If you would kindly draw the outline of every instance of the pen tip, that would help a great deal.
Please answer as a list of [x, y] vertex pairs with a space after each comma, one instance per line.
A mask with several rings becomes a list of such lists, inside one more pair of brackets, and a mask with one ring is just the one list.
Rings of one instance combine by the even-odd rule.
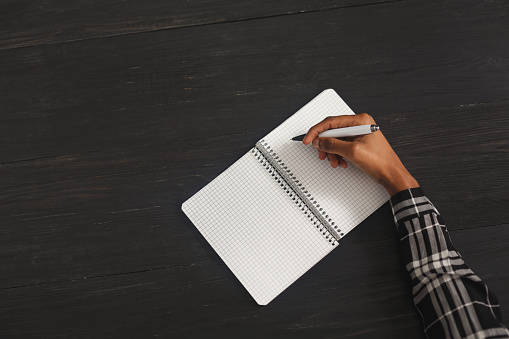
[[294, 141], [302, 141], [304, 139], [305, 135], [305, 134], [297, 136], [291, 139]]

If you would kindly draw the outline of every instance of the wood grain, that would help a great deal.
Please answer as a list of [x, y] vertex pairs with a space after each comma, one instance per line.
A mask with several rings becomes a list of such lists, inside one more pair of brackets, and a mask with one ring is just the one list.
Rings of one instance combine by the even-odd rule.
[[191, 2], [182, 0], [172, 1], [152, 1], [148, 3], [133, 0], [123, 1], [118, 0], [108, 1], [85, 0], [75, 1], [51, 0], [53, 1], [25, 2], [3, 1], [0, 22], [4, 23], [0, 40], [0, 50], [37, 45], [129, 34], [200, 25], [205, 25], [275, 16], [285, 15], [396, 1], [401, 0], [342, 0], [338, 1], [324, 0], [307, 1], [303, 0], [257, 1], [241, 1], [240, 2], [201, 0]]
[[[395, 242], [379, 242], [374, 246], [358, 246], [339, 247], [265, 308], [258, 306], [219, 260], [209, 264], [184, 265], [160, 270], [1, 290], [0, 329], [4, 337], [19, 337], [56, 338], [69, 336], [78, 338], [94, 336], [119, 338], [150, 336], [200, 338], [205, 332], [210, 337], [230, 336], [314, 338], [318, 336], [340, 338], [392, 338], [396, 337], [423, 338], [419, 317], [411, 304], [410, 291]], [[501, 303], [507, 305], [509, 301], [506, 284], [508, 277], [505, 263], [509, 260], [508, 253], [492, 250], [509, 239], [509, 226], [494, 227], [488, 232], [480, 229], [464, 230], [453, 234], [458, 247], [469, 247], [476, 238], [473, 250], [462, 249], [467, 261], [497, 293]], [[508, 308], [502, 308], [503, 317], [509, 316]]]
[[509, 223], [509, 140], [505, 128], [509, 122], [509, 59], [508, 2], [476, 0], [416, 1], [367, 0], [214, 2], [209, 0], [160, 2], [51, 0], [39, 2], [3, 2], [0, 14], [0, 216], [0, 338], [143, 338], [153, 336], [168, 338], [236, 337], [349, 338], [424, 338], [419, 316], [412, 305], [408, 276], [404, 269], [390, 207], [387, 203], [341, 241], [341, 245], [266, 307], [259, 307], [182, 212], [179, 206], [246, 152], [257, 141], [325, 88], [335, 88], [355, 112], [369, 112], [448, 224], [453, 243], [469, 265], [498, 296], [505, 320], [509, 319]]
[[[0, 287], [13, 287], [141, 271], [210, 262], [215, 255], [180, 209], [182, 203], [219, 174], [248, 150], [269, 131], [190, 140], [181, 143], [112, 150], [5, 164], [0, 167], [0, 178], [2, 184], [0, 214], [4, 216], [3, 234], [0, 241], [3, 254], [0, 258], [0, 269], [8, 279], [0, 281]], [[416, 177], [452, 230], [476, 228], [489, 232], [490, 226], [506, 224], [509, 201], [509, 138], [500, 127], [508, 124], [509, 100], [497, 102], [407, 113], [389, 114], [376, 119], [405, 164]], [[393, 218], [389, 206], [385, 205], [344, 240], [352, 244], [375, 241], [386, 241], [393, 238]], [[479, 113], [490, 118], [475, 124]]]
[[[206, 332], [208, 337], [279, 337], [316, 338], [317, 334], [326, 337], [347, 338], [352, 336], [385, 338], [400, 333], [404, 337], [423, 338], [417, 313], [412, 309], [405, 284], [395, 279], [378, 286], [338, 287], [341, 281], [332, 281], [323, 268], [314, 271], [315, 277], [314, 281], [304, 278], [269, 306], [261, 307], [247, 299], [247, 294], [231, 276], [223, 277], [225, 271], [213, 267], [187, 266], [173, 269], [30, 287], [0, 291], [3, 306], [1, 311], [0, 326], [5, 337], [9, 338], [19, 336], [43, 338], [72, 336], [76, 338], [95, 337], [146, 337], [155, 336], [185, 338], [202, 338]], [[359, 305], [352, 309], [352, 299], [359, 299]], [[316, 278], [326, 279], [330, 282], [322, 283]], [[341, 265], [336, 265], [335, 269], [342, 269]]]
[[505, 53], [509, 48], [509, 30], [502, 29], [508, 20], [508, 2], [452, 1], [433, 3], [425, 1], [395, 3], [286, 16], [201, 27], [196, 27], [3, 51], [0, 55], [0, 112], [0, 143], [0, 162], [6, 162], [148, 144], [175, 142], [192, 138], [244, 133], [249, 130], [270, 130], [325, 88], [335, 88], [355, 112], [369, 112], [375, 115], [489, 101], [509, 98], [509, 63]]

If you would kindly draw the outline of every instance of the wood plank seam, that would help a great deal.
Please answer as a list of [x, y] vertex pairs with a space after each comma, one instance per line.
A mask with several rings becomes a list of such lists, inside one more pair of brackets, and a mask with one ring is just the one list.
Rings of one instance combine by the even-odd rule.
[[378, 5], [394, 3], [404, 1], [402, 0], [388, 0], [381, 2], [375, 2], [341, 6], [337, 7], [330, 7], [315, 9], [296, 11], [292, 11], [270, 15], [251, 17], [227, 20], [212, 21], [198, 24], [194, 24], [175, 26], [162, 27], [155, 29], [135, 30], [130, 32], [118, 34], [109, 34], [101, 36], [80, 38], [76, 39], [70, 39], [45, 43], [31, 44], [4, 48], [0, 48], [0, 52], [9, 50], [41, 46], [47, 46], [67, 43], [116, 37], [144, 33], [149, 33], [168, 30], [184, 29], [188, 28], [209, 26], [212, 25], [233, 23], [238, 22], [272, 18], [294, 15], [305, 14], [328, 11]]

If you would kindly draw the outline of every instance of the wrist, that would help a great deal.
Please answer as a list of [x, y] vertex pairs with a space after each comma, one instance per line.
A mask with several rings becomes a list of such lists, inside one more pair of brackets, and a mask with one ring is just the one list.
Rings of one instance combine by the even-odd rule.
[[388, 174], [382, 182], [382, 184], [388, 193], [391, 197], [400, 192], [407, 189], [419, 187], [419, 185], [415, 178], [411, 175], [405, 167], [401, 167], [403, 168], [398, 168], [391, 171]]

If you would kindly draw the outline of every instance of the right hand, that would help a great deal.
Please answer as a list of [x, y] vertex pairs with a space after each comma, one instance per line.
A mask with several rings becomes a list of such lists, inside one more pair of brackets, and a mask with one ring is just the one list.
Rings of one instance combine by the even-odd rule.
[[370, 134], [342, 140], [331, 138], [317, 138], [318, 134], [329, 129], [362, 125], [371, 125], [376, 123], [372, 117], [365, 113], [362, 114], [328, 117], [321, 122], [310, 128], [302, 143], [307, 144], [311, 143], [319, 152], [319, 157], [322, 161], [327, 157], [332, 167], [347, 167], [347, 162], [343, 159], [344, 157], [385, 187], [390, 196], [409, 188], [418, 187], [419, 185], [402, 163], [380, 130]]

